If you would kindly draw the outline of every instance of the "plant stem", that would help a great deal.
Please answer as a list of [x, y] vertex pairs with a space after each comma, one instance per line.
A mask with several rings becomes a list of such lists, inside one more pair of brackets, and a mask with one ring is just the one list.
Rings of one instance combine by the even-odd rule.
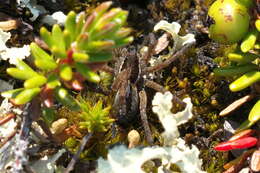
[[93, 136], [93, 132], [92, 132], [88, 134], [83, 137], [80, 147], [77, 152], [73, 157], [69, 164], [68, 165], [65, 171], [64, 172], [64, 173], [68, 173], [73, 170], [74, 166], [76, 162], [79, 158], [80, 154], [84, 149], [86, 145], [89, 140]]

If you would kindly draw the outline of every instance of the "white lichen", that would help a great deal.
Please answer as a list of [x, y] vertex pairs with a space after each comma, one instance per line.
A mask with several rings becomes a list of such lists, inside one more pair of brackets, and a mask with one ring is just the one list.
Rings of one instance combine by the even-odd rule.
[[[30, 163], [31, 168], [36, 172], [39, 173], [54, 173], [57, 168], [56, 163], [55, 163], [62, 155], [66, 150], [64, 149], [59, 150], [56, 154], [49, 156], [47, 156], [47, 155], [40, 159], [36, 161]], [[61, 169], [60, 167], [59, 169]]]
[[32, 13], [32, 17], [30, 19], [31, 21], [35, 21], [39, 16], [39, 15], [47, 13], [47, 11], [43, 6], [39, 5], [38, 5], [36, 0], [17, 0], [17, 2], [19, 5], [20, 6], [24, 8], [28, 8], [31, 12]]
[[46, 24], [50, 25], [50, 26], [55, 24], [64, 25], [64, 24], [66, 20], [66, 16], [63, 12], [59, 11], [57, 12], [56, 12], [51, 15], [47, 15], [43, 17], [42, 22], [42, 23], [46, 23]]
[[98, 173], [131, 173], [135, 172], [136, 173], [144, 173], [141, 167], [146, 162], [153, 159], [161, 159], [162, 165], [158, 168], [158, 172], [165, 173], [165, 171], [169, 171], [171, 164], [175, 164], [179, 166], [179, 167], [183, 173], [190, 173], [191, 171], [194, 173], [202, 173], [201, 168], [202, 160], [198, 159], [199, 151], [193, 144], [191, 148], [186, 146], [184, 141], [179, 138], [177, 146], [167, 147], [157, 147], [159, 146], [151, 147], [146, 147], [142, 149], [137, 148], [127, 149], [127, 146], [122, 145], [112, 148], [109, 152], [106, 161], [102, 157], [98, 161]]
[[190, 33], [186, 34], [185, 36], [181, 36], [178, 34], [180, 30], [181, 26], [179, 23], [175, 22], [170, 23], [164, 20], [159, 21], [154, 27], [154, 31], [162, 30], [167, 32], [170, 33], [171, 36], [173, 40], [173, 47], [167, 46], [169, 53], [165, 55], [161, 55], [158, 57], [151, 57], [149, 61], [150, 65], [153, 66], [172, 56], [173, 54], [187, 44], [190, 44], [195, 42], [195, 35]]
[[190, 34], [190, 33], [184, 36], [179, 36], [178, 34], [180, 30], [181, 26], [180, 24], [176, 22], [168, 23], [167, 21], [163, 20], [162, 20], [154, 26], [154, 31], [163, 30], [171, 34], [172, 37], [174, 41], [174, 44], [171, 51], [174, 52], [178, 50], [182, 47], [187, 44], [192, 43], [196, 41], [195, 38], [194, 34]]
[[8, 99], [9, 98], [5, 98], [2, 102], [0, 108], [0, 117], [5, 115], [6, 113], [13, 112], [18, 115], [21, 115], [22, 114], [22, 110], [19, 108], [12, 106], [14, 105], [10, 103]]
[[158, 168], [158, 173], [163, 173], [170, 172], [170, 168], [171, 164], [175, 164], [179, 166], [179, 167], [183, 173], [205, 173], [201, 169], [202, 162], [199, 158], [199, 151], [196, 146], [192, 145], [190, 149], [186, 144], [185, 146], [185, 141], [179, 138], [179, 134], [177, 126], [186, 122], [192, 117], [191, 108], [192, 110], [192, 104], [189, 97], [183, 100], [187, 103], [185, 110], [176, 114], [171, 113], [172, 103], [172, 95], [169, 91], [163, 94], [161, 93], [156, 93], [152, 103], [153, 105], [153, 110], [158, 116], [165, 130], [163, 134], [164, 139], [166, 147], [153, 146], [155, 147], [135, 148], [127, 149], [127, 147], [123, 145], [117, 146], [108, 151], [107, 160], [105, 160], [102, 158], [98, 159], [98, 167], [97, 169], [98, 173], [123, 173], [144, 173], [141, 167], [146, 162], [153, 159], [161, 159], [162, 163]]
[[29, 45], [25, 45], [22, 47], [13, 47], [9, 48], [6, 46], [6, 42], [10, 39], [11, 35], [9, 32], [6, 32], [0, 29], [0, 60], [9, 60], [9, 63], [12, 64], [16, 64], [17, 62], [17, 60], [21, 60], [24, 59], [30, 55], [30, 49]]
[[191, 99], [186, 97], [183, 101], [187, 104], [185, 110], [182, 111], [175, 114], [171, 113], [173, 95], [169, 92], [165, 92], [164, 94], [158, 92], [154, 97], [153, 102], [152, 100], [153, 109], [152, 107], [153, 112], [157, 114], [159, 119], [163, 126], [165, 130], [162, 134], [163, 138], [164, 136], [164, 141], [165, 145], [171, 145], [172, 142], [179, 137], [179, 133], [177, 127], [179, 125], [186, 123], [193, 116], [192, 111], [192, 106]]
[[[12, 104], [9, 102], [7, 98], [3, 100], [0, 106], [0, 119], [5, 117], [7, 113], [12, 112], [19, 115], [22, 114], [22, 110], [18, 108], [14, 108]], [[7, 122], [1, 125], [0, 128], [0, 138], [4, 138], [10, 136], [10, 134], [14, 132], [16, 125], [17, 127], [17, 122], [13, 119], [12, 119]]]

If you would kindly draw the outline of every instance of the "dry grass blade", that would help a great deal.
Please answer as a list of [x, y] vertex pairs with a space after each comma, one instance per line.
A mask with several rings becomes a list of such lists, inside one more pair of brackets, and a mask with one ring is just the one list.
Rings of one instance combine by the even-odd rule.
[[219, 113], [220, 116], [225, 116], [229, 114], [241, 106], [245, 103], [253, 99], [254, 97], [254, 95], [247, 95], [235, 101]]
[[162, 51], [169, 45], [168, 34], [166, 33], [162, 35], [158, 40], [157, 44], [155, 46], [154, 50], [154, 54], [158, 54]]
[[9, 31], [13, 29], [16, 29], [19, 25], [19, 21], [17, 20], [10, 19], [12, 20], [2, 21], [0, 23], [0, 29], [2, 29], [4, 31]]

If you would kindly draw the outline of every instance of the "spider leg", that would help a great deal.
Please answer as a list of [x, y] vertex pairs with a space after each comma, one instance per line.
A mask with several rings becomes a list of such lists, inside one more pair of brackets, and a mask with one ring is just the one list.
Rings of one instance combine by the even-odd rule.
[[[157, 83], [150, 80], [146, 80], [145, 82], [145, 86], [146, 86], [155, 90], [158, 92], [162, 92], [163, 93], [167, 91], [163, 86]], [[186, 103], [184, 102], [176, 96], [173, 94], [173, 101], [178, 103], [179, 104], [184, 107], [186, 107]]]
[[102, 66], [100, 70], [111, 74], [114, 75], [114, 69], [110, 67], [106, 64], [107, 65]]
[[184, 46], [171, 57], [164, 61], [154, 66], [145, 68], [144, 70], [146, 73], [150, 73], [158, 71], [168, 66], [173, 62], [183, 55], [194, 43], [189, 43], [191, 44], [188, 44]]
[[149, 80], [145, 80], [145, 86], [146, 86], [153, 89], [158, 92], [165, 93], [167, 90], [161, 85], [153, 81]]
[[139, 92], [140, 104], [139, 102], [140, 113], [142, 124], [143, 125], [146, 138], [147, 142], [151, 145], [153, 144], [153, 140], [150, 128], [148, 123], [146, 111], [147, 103], [147, 96], [145, 91], [143, 90]]

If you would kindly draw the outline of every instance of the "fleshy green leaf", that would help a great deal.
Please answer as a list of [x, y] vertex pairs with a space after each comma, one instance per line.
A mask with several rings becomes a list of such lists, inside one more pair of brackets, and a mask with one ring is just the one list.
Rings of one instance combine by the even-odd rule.
[[17, 105], [21, 105], [26, 103], [32, 100], [41, 90], [40, 88], [33, 88], [31, 89], [26, 89], [21, 92], [15, 97], [14, 102]]
[[96, 73], [92, 71], [84, 64], [80, 63], [76, 63], [75, 66], [78, 72], [82, 75], [88, 80], [92, 82], [96, 83], [100, 82], [100, 78]]
[[38, 75], [40, 76], [36, 76], [26, 80], [24, 83], [24, 87], [28, 89], [29, 88], [34, 88], [39, 87], [43, 85], [47, 82], [47, 80], [44, 76]]

